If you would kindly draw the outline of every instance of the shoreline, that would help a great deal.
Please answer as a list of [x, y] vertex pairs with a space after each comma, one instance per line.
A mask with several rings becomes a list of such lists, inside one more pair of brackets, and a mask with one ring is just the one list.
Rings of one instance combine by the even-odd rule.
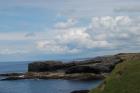
[[86, 73], [79, 73], [71, 74], [59, 73], [41, 72], [40, 73], [34, 72], [29, 72], [25, 73], [12, 73], [0, 74], [1, 77], [6, 77], [0, 80], [15, 80], [30, 79], [45, 79], [43, 80], [47, 79], [45, 80], [52, 79], [58, 79], [73, 80], [81, 80], [85, 81], [92, 80], [102, 80], [108, 75], [106, 74], [100, 74]]
[[[15, 80], [32, 79], [41, 79], [45, 80], [52, 79], [57, 79], [74, 80], [82, 80], [86, 81], [93, 80], [104, 80], [110, 74], [117, 64], [118, 64], [125, 61], [123, 60], [128, 60], [124, 57], [127, 57], [127, 55], [132, 55], [129, 53], [123, 53], [119, 54], [110, 56], [106, 56], [98, 57], [86, 60], [80, 61], [73, 61], [69, 63], [64, 63], [56, 61], [49, 61], [37, 62], [33, 62], [28, 64], [28, 72], [22, 73], [6, 73], [0, 74], [1, 77], [6, 77], [2, 79], [0, 80]], [[79, 91], [74, 91], [70, 93], [88, 93], [89, 90], [77, 90]]]
[[13, 80], [30, 79], [59, 79], [76, 80], [96, 80], [103, 79], [108, 76], [109, 72], [110, 74], [111, 72], [117, 64], [122, 62], [122, 59], [120, 57], [121, 54], [117, 54], [117, 55], [108, 56], [94, 57], [96, 58], [87, 59], [79, 61], [73, 61], [68, 63], [64, 63], [60, 61], [41, 61], [33, 62], [28, 64], [28, 72], [22, 73], [10, 73], [0, 74], [0, 76], [2, 76], [7, 77], [1, 80]]

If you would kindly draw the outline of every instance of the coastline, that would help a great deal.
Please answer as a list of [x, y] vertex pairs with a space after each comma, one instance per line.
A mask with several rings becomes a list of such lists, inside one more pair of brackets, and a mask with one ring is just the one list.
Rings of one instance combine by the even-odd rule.
[[[98, 57], [86, 60], [78, 61], [73, 61], [69, 63], [65, 63], [54, 61], [37, 62], [33, 62], [28, 64], [28, 72], [22, 73], [8, 73], [0, 74], [1, 77], [5, 77], [2, 79], [1, 78], [2, 82], [4, 80], [15, 80], [32, 79], [44, 79], [42, 80], [57, 79], [74, 80], [82, 80], [86, 81], [93, 80], [103, 80], [110, 75], [110, 74], [117, 64], [124, 62], [126, 60], [134, 54], [126, 53], [123, 53], [119, 54], [110, 56], [106, 56]], [[80, 90], [71, 92], [72, 93], [87, 93], [90, 91], [88, 90]], [[126, 57], [127, 56], [129, 57]]]
[[101, 80], [108, 76], [108, 75], [114, 68], [118, 63], [122, 62], [122, 59], [120, 58], [120, 54], [116, 54], [118, 55], [104, 56], [102, 56], [89, 59], [87, 59], [79, 61], [72, 61], [68, 63], [64, 63], [60, 61], [41, 61], [33, 62], [28, 64], [28, 72], [22, 73], [10, 73], [0, 74], [0, 76], [2, 76], [7, 77], [1, 80], [13, 80], [30, 79], [59, 79], [76, 80]]

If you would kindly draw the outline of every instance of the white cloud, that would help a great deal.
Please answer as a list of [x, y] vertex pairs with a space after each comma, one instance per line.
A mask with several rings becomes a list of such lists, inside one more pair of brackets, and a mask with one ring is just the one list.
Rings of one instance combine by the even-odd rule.
[[[18, 40], [17, 44], [20, 40], [23, 41], [27, 41], [29, 42], [25, 44], [27, 45], [21, 45], [19, 43], [16, 48], [20, 48], [26, 47], [21, 51], [17, 50], [16, 52], [14, 48], [14, 44], [10, 51], [8, 47], [5, 43], [5, 46], [1, 44], [3, 51], [2, 49], [0, 54], [12, 54], [25, 53], [25, 51], [28, 51], [28, 53], [34, 51], [41, 53], [54, 54], [69, 54], [80, 53], [93, 50], [104, 50], [121, 49], [131, 50], [131, 49], [135, 50], [139, 48], [137, 47], [140, 46], [140, 17], [120, 16], [104, 16], [100, 17], [96, 16], [96, 17], [91, 18], [91, 21], [88, 26], [78, 26], [79, 20], [71, 18], [66, 21], [67, 22], [62, 22], [56, 23], [55, 27], [51, 29], [47, 29], [47, 31], [36, 32], [32, 33], [24, 32], [19, 32], [11, 33], [13, 32], [5, 33], [4, 32], [0, 34], [0, 41], [10, 41], [10, 40], [14, 41]], [[3, 49], [6, 45], [8, 50]], [[30, 44], [28, 43], [31, 42]], [[12, 50], [13, 50], [15, 51], [11, 51]]]
[[111, 47], [111, 46], [108, 41], [102, 39], [100, 39], [104, 37], [103, 35], [98, 37], [94, 36], [96, 37], [95, 41], [94, 38], [90, 35], [91, 34], [87, 32], [87, 27], [78, 27], [72, 26], [74, 27], [69, 28], [69, 25], [68, 28], [62, 29], [57, 29], [57, 33], [53, 36], [55, 37], [51, 37], [51, 40], [45, 40], [37, 42], [37, 46], [41, 49], [45, 50], [48, 53], [61, 53], [59, 54], [68, 53], [77, 53], [81, 52], [85, 49], [100, 48], [106, 48]]
[[77, 23], [77, 20], [73, 19], [75, 18], [71, 18], [69, 19], [65, 22], [62, 22], [56, 23], [54, 27], [57, 29], [64, 29], [72, 27]]
[[65, 25], [66, 23], [67, 27], [66, 25], [65, 29], [52, 29], [52, 31], [56, 31], [53, 38], [52, 36], [50, 40], [47, 39], [42, 41], [37, 41], [39, 49], [46, 51], [46, 53], [55, 53], [59, 54], [72, 53], [79, 53], [84, 51], [88, 51], [90, 49], [105, 50], [116, 49], [120, 49], [118, 48], [124, 49], [137, 48], [138, 45], [140, 45], [140, 22], [137, 20], [140, 20], [139, 17], [120, 16], [114, 16], [116, 17], [108, 16], [105, 16], [101, 17], [93, 17], [91, 23], [90, 22], [89, 26], [81, 27], [76, 26], [76, 24], [71, 26], [71, 24], [69, 24], [68, 26], [68, 22], [62, 24]]
[[[140, 20], [139, 17], [135, 17], [123, 16], [117, 16], [115, 17], [108, 16], [104, 17], [99, 17], [93, 18], [92, 23], [90, 30], [94, 31], [94, 29], [98, 30], [99, 31], [97, 35], [97, 36], [100, 35], [104, 35], [106, 36], [108, 41], [109, 41], [114, 45], [121, 46], [126, 44], [127, 41], [127, 45], [129, 42], [129, 46], [132, 46], [130, 45], [135, 43], [131, 43], [137, 41], [136, 40], [136, 39], [140, 39], [139, 36], [140, 38], [140, 25], [139, 27], [140, 23], [140, 22], [137, 21]], [[140, 43], [139, 41], [138, 43]], [[131, 42], [130, 41], [131, 39]]]
[[61, 33], [56, 36], [57, 43], [58, 42], [59, 42], [63, 44], [75, 44], [76, 47], [81, 48], [90, 48], [103, 47], [107, 47], [109, 45], [107, 41], [103, 40], [94, 40], [94, 38], [87, 32], [87, 28], [82, 28], [78, 27], [80, 28], [75, 28], [67, 29]]
[[97, 28], [102, 28], [106, 29], [113, 30], [118, 26], [122, 27], [120, 26], [126, 26], [124, 27], [128, 26], [132, 23], [130, 18], [127, 16], [120, 16], [114, 17], [110, 16], [107, 16], [103, 17], [93, 17], [92, 22], [92, 26], [96, 27]]
[[50, 54], [54, 53], [52, 54], [58, 54], [71, 53], [76, 53], [80, 51], [77, 49], [71, 49], [69, 48], [65, 45], [57, 44], [57, 42], [53, 41], [39, 41], [41, 42], [37, 42], [38, 48], [42, 49], [44, 52], [44, 49], [46, 53]]

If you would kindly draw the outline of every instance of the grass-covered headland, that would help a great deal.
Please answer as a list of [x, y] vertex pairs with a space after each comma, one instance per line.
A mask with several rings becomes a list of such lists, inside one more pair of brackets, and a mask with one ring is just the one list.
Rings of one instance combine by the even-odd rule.
[[90, 91], [90, 93], [140, 93], [140, 53], [136, 53], [138, 54], [131, 54], [123, 55], [125, 54], [120, 54], [122, 59], [125, 61], [117, 65], [110, 75], [109, 75], [99, 87]]

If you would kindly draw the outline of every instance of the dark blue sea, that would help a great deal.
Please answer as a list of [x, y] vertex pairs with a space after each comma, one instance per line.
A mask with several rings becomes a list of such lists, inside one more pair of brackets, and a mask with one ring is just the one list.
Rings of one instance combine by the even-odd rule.
[[[81, 90], [94, 88], [98, 86], [101, 82], [102, 81], [80, 81], [64, 80], [18, 80], [14, 81], [0, 81], [0, 93], [69, 93], [74, 90]], [[17, 72], [25, 72], [27, 71], [28, 63], [30, 62], [0, 62], [0, 73]]]

